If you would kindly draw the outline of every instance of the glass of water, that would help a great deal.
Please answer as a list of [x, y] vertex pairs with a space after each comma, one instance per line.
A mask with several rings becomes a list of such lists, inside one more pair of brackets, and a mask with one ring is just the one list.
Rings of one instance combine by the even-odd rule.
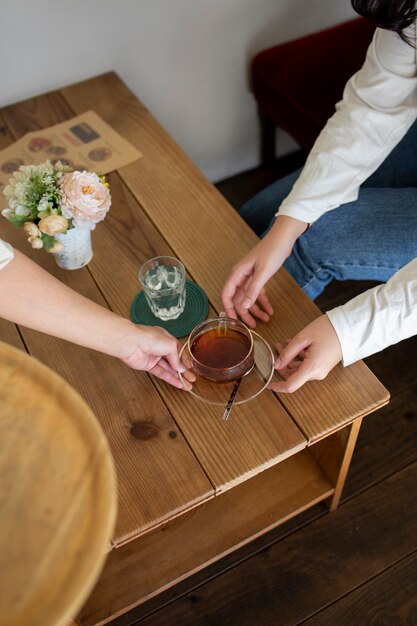
[[145, 262], [139, 271], [139, 278], [148, 304], [153, 314], [158, 318], [164, 321], [178, 318], [185, 308], [186, 290], [185, 282], [186, 276], [184, 265], [177, 258], [166, 256], [160, 256], [151, 259]]

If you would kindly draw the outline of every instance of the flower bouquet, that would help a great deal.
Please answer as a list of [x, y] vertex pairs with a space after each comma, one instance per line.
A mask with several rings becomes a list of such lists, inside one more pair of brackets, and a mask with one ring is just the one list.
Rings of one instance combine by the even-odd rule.
[[49, 160], [39, 165], [21, 166], [13, 175], [3, 192], [8, 202], [7, 208], [2, 211], [2, 215], [16, 227], [23, 227], [32, 248], [45, 250], [55, 254], [61, 253], [69, 241], [75, 239], [69, 236], [74, 228], [89, 234], [95, 228], [96, 224], [104, 219], [111, 205], [109, 186], [104, 177], [88, 171], [75, 171], [59, 162], [52, 164]]

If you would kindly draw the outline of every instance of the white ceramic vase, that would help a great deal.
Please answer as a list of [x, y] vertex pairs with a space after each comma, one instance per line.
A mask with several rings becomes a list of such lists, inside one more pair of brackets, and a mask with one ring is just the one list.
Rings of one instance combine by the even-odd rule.
[[81, 268], [88, 264], [91, 260], [93, 255], [91, 237], [91, 232], [90, 228], [82, 227], [75, 227], [62, 234], [55, 235], [55, 238], [65, 246], [61, 251], [54, 253], [57, 264], [64, 269], [73, 270]]

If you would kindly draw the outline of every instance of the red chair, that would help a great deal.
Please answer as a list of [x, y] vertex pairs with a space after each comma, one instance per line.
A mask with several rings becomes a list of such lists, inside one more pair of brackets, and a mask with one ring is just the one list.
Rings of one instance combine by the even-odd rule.
[[251, 67], [251, 80], [252, 90], [257, 103], [261, 126], [261, 160], [263, 166], [270, 167], [275, 160], [275, 131], [277, 126], [289, 133], [305, 150], [309, 150], [329, 117], [333, 114], [337, 102], [341, 99], [345, 83], [362, 65], [375, 28], [374, 24], [363, 18], [358, 18], [341, 25], [283, 44], [262, 51], [254, 57]]

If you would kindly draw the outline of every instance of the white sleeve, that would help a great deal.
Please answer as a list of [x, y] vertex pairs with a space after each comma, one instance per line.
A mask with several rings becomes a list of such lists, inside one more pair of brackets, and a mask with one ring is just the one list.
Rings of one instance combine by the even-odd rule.
[[[329, 120], [314, 145], [298, 180], [276, 215], [287, 215], [309, 223], [314, 222], [324, 213], [343, 204], [357, 199], [360, 185], [375, 171], [405, 134], [417, 117], [417, 84], [416, 49], [402, 40], [396, 33], [386, 30], [376, 29], [363, 66], [346, 84], [342, 101], [336, 105], [336, 112]], [[412, 24], [406, 31], [412, 42], [416, 42], [416, 25]]]
[[10, 245], [5, 242], [1, 240], [0, 241], [0, 270], [10, 261], [12, 260], [14, 256], [13, 249]]
[[342, 348], [343, 362], [345, 366], [364, 358], [402, 340], [417, 334], [417, 258], [396, 273], [387, 283], [380, 285], [365, 292], [343, 305], [330, 310], [327, 314], [338, 336]]

